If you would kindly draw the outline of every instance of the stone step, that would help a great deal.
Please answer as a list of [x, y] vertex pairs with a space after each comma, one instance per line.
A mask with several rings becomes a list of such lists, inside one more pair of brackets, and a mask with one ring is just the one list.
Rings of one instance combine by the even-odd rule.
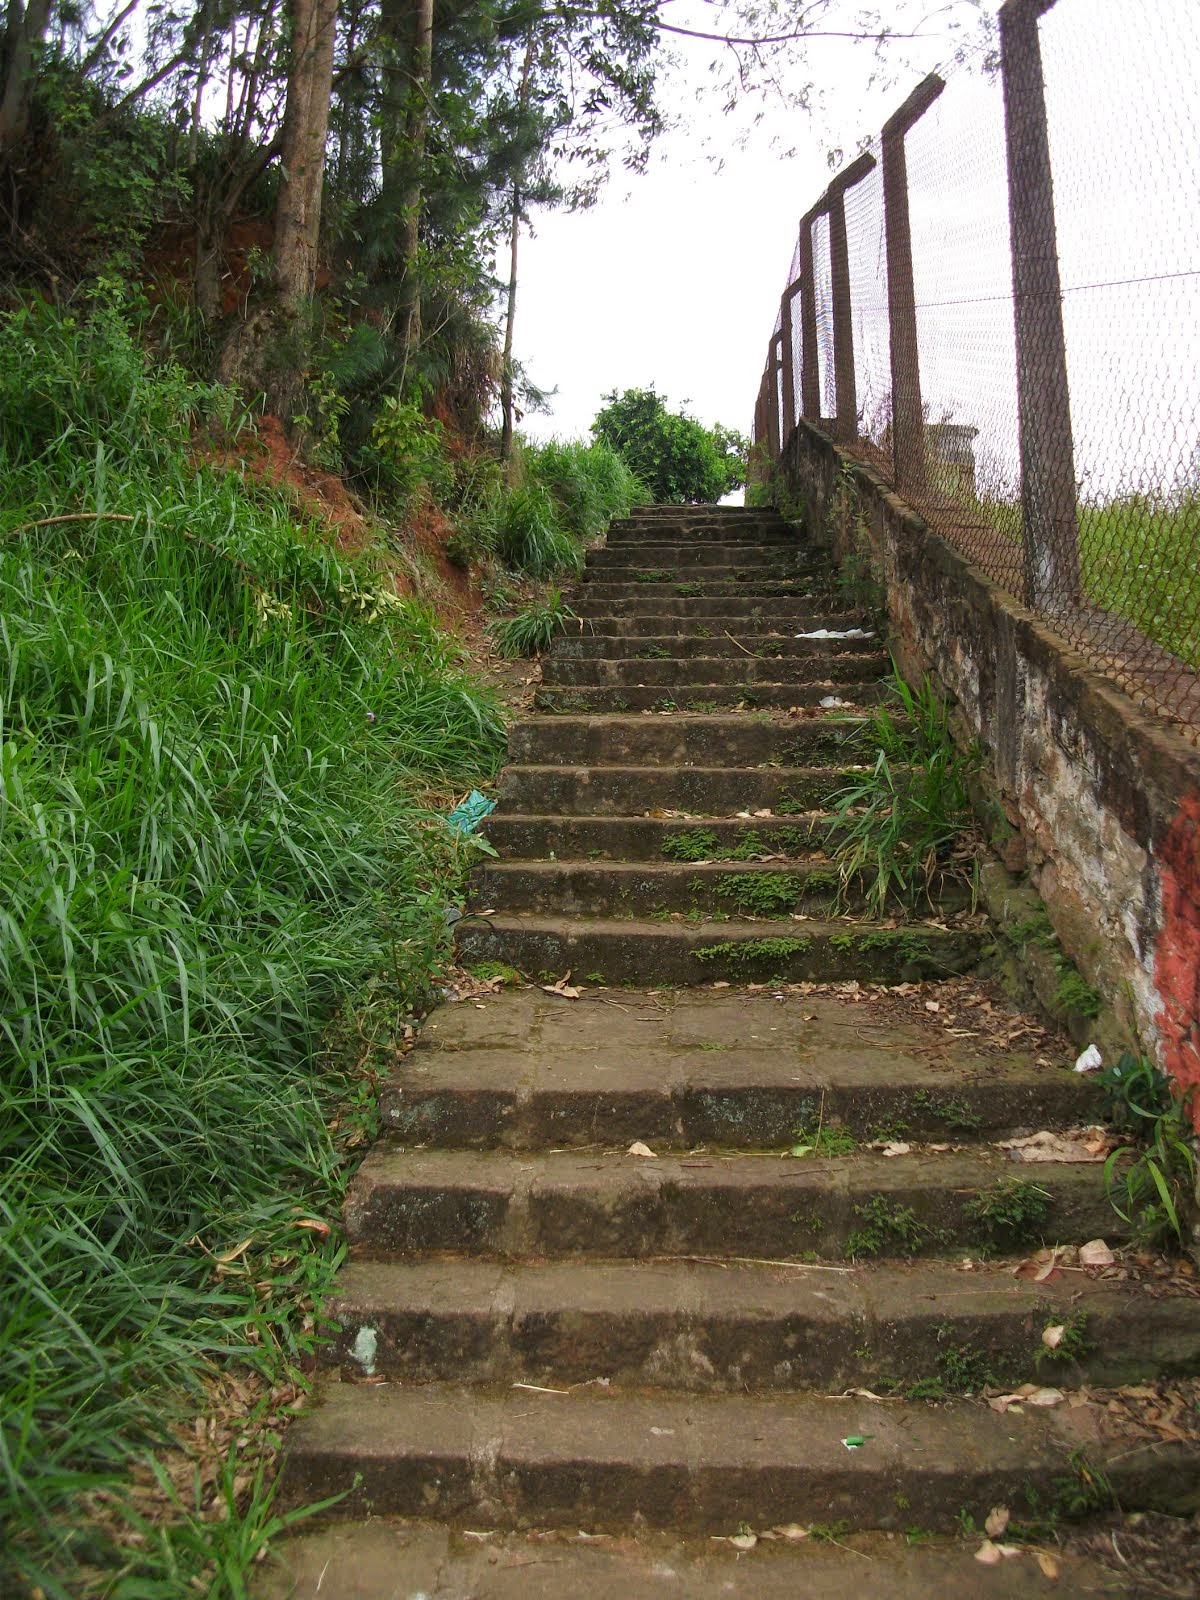
[[[680, 918], [714, 920], [726, 917], [779, 919], [798, 912], [818, 917], [862, 910], [866, 904], [867, 875], [858, 874], [844, 884], [826, 856], [810, 862], [731, 863], [654, 865], [635, 861], [601, 864], [576, 860], [508, 860], [483, 862], [473, 874], [468, 904], [473, 911], [488, 907], [512, 911], [536, 911], [586, 917]], [[970, 884], [962, 877], [940, 877], [928, 884], [927, 903], [943, 914], [968, 908], [972, 899]], [[905, 908], [896, 901], [897, 915]]]
[[667, 542], [688, 547], [706, 545], [717, 540], [723, 545], [738, 544], [752, 545], [757, 548], [806, 548], [807, 542], [803, 534], [786, 524], [763, 526], [749, 522], [741, 524], [666, 523], [630, 522], [610, 524], [606, 537], [606, 547], [636, 547], [645, 542]]
[[[558, 1388], [599, 1381], [623, 1388], [659, 1386], [692, 1393], [815, 1391], [834, 1394], [856, 1387], [932, 1400], [989, 1386], [1146, 1384], [1156, 1378], [1194, 1376], [1200, 1369], [1200, 1324], [1191, 1295], [1175, 1290], [1148, 1302], [1142, 1286], [1092, 1278], [1080, 1269], [1047, 1286], [1016, 1279], [1009, 1260], [970, 1273], [934, 1262], [832, 1272], [823, 1267], [706, 1263], [557, 1262], [514, 1265], [445, 1259], [414, 1262], [349, 1262], [324, 1310], [334, 1333], [321, 1362], [353, 1376], [383, 1376], [408, 1383], [453, 1382], [509, 1387], [516, 1382]], [[1080, 1356], [1048, 1363], [1041, 1333], [1055, 1324], [1074, 1329]]]
[[660, 1150], [692, 1150], [701, 1145], [785, 1151], [820, 1128], [843, 1139], [849, 1150], [880, 1140], [970, 1143], [1034, 1129], [1091, 1122], [1099, 1115], [1099, 1096], [1068, 1064], [1047, 1067], [1008, 1043], [1001, 1057], [980, 1048], [969, 1027], [949, 1041], [935, 1017], [884, 1023], [841, 997], [813, 993], [782, 1004], [766, 995], [681, 991], [669, 996], [595, 990], [575, 973], [585, 992], [574, 1002], [532, 988], [442, 1010], [429, 1019], [418, 1043], [381, 1086], [383, 1125], [408, 1143], [455, 1148], [626, 1147], [639, 1138]]
[[974, 970], [992, 946], [991, 935], [979, 929], [949, 930], [935, 923], [914, 922], [896, 929], [844, 922], [731, 920], [681, 924], [641, 920], [575, 918], [518, 913], [487, 916], [478, 913], [465, 915], [454, 927], [458, 957], [465, 963], [498, 962], [530, 975], [560, 976], [569, 969], [591, 982], [644, 984], [650, 974], [661, 984], [817, 982], [895, 983], [942, 977]]
[[534, 718], [515, 722], [509, 728], [508, 755], [512, 762], [552, 765], [587, 764], [643, 765], [651, 762], [670, 766], [732, 763], [736, 766], [834, 764], [843, 759], [874, 759], [869, 723], [845, 710], [842, 715], [801, 719], [757, 719], [743, 715], [682, 715], [663, 719], [632, 715], [563, 716], [554, 719]]
[[575, 660], [656, 659], [685, 660], [697, 658], [811, 659], [813, 654], [876, 653], [880, 647], [878, 633], [858, 629], [851, 637], [811, 638], [802, 633], [770, 633], [759, 623], [736, 630], [719, 626], [697, 635], [660, 634], [647, 636], [635, 642], [624, 636], [565, 634], [556, 639], [553, 649], [554, 658]]
[[710, 655], [680, 659], [628, 659], [571, 660], [552, 655], [542, 664], [542, 686], [575, 686], [586, 687], [721, 684], [735, 686], [779, 683], [785, 678], [792, 683], [857, 681], [887, 673], [890, 662], [874, 640], [860, 641], [807, 641], [804, 652], [780, 660], [737, 654], [731, 657]]
[[750, 541], [718, 542], [709, 540], [678, 543], [664, 542], [615, 543], [592, 550], [587, 555], [587, 571], [594, 573], [605, 572], [615, 578], [635, 571], [670, 570], [672, 581], [684, 581], [694, 572], [720, 569], [732, 572], [755, 570], [791, 577], [798, 571], [816, 572], [824, 565], [801, 546], [783, 543], [766, 546]]
[[[1039, 1163], [1035, 1178], [1015, 1171], [1003, 1152], [984, 1147], [934, 1155], [915, 1153], [888, 1158], [874, 1152], [837, 1158], [782, 1159], [778, 1154], [665, 1154], [652, 1160], [626, 1154], [434, 1149], [413, 1149], [386, 1137], [374, 1146], [352, 1183], [345, 1207], [346, 1235], [359, 1256], [395, 1258], [444, 1251], [514, 1260], [574, 1257], [644, 1259], [695, 1255], [793, 1261], [892, 1258], [1013, 1250], [1024, 1244], [1080, 1243], [1102, 1235], [1111, 1242], [1126, 1235], [1107, 1198], [1101, 1170], [1097, 1165]], [[1003, 1221], [1018, 1211], [1026, 1220], [1017, 1232]]]
[[641, 638], [662, 634], [666, 624], [675, 638], [703, 637], [703, 630], [760, 631], [771, 626], [783, 632], [822, 628], [834, 630], [859, 624], [860, 610], [844, 607], [839, 610], [831, 603], [819, 605], [814, 601], [795, 604], [781, 600], [755, 607], [736, 597], [691, 600], [681, 597], [661, 600], [654, 611], [633, 609], [638, 601], [610, 602], [590, 606], [584, 602], [575, 603], [576, 621], [570, 624], [569, 637], [583, 636]]
[[573, 607], [579, 602], [608, 602], [633, 601], [640, 607], [656, 604], [659, 598], [730, 598], [747, 599], [751, 605], [763, 605], [778, 599], [828, 601], [831, 587], [826, 579], [816, 574], [771, 578], [755, 570], [747, 570], [738, 577], [723, 576], [718, 572], [707, 572], [694, 576], [665, 579], [655, 577], [632, 580], [613, 578], [601, 573], [585, 576], [568, 597]]
[[510, 765], [502, 770], [498, 791], [500, 806], [522, 812], [638, 815], [661, 810], [675, 810], [698, 816], [727, 816], [766, 809], [775, 814], [794, 814], [824, 807], [831, 798], [864, 775], [867, 767], [847, 764], [843, 766], [747, 767], [716, 766], [672, 767], [656, 765], [604, 766]]
[[821, 667], [826, 677], [812, 682], [764, 682], [734, 684], [706, 682], [595, 687], [591, 685], [541, 686], [534, 691], [534, 706], [537, 711], [566, 713], [651, 712], [666, 714], [678, 711], [704, 713], [727, 709], [769, 711], [808, 707], [822, 709], [822, 701], [836, 702], [830, 709], [840, 714], [879, 702], [887, 693], [877, 661], [872, 658], [856, 670], [850, 661], [834, 682], [828, 664]]
[[713, 819], [698, 822], [667, 818], [605, 816], [579, 817], [507, 811], [490, 815], [485, 827], [488, 839], [502, 854], [529, 859], [584, 859], [641, 862], [741, 859], [753, 862], [776, 857], [798, 859], [825, 851], [831, 838], [831, 821], [825, 812], [757, 820]]
[[[329, 1573], [337, 1573], [336, 1600], [397, 1600], [420, 1596], [433, 1600], [571, 1600], [590, 1595], [632, 1600], [729, 1600], [841, 1600], [862, 1585], [864, 1571], [870, 1571], [873, 1593], [889, 1600], [925, 1600], [954, 1594], [969, 1600], [1027, 1600], [1032, 1593], [1054, 1592], [1040, 1572], [1038, 1546], [1028, 1545], [1020, 1556], [986, 1567], [971, 1559], [980, 1542], [938, 1537], [913, 1525], [907, 1534], [819, 1534], [807, 1539], [767, 1536], [750, 1551], [721, 1540], [639, 1530], [619, 1538], [570, 1529], [525, 1533], [473, 1530], [470, 1537], [444, 1526], [375, 1516], [359, 1522], [311, 1526], [271, 1545], [269, 1560], [258, 1570], [252, 1593], [259, 1600], [330, 1600]], [[1060, 1593], [1074, 1597], [1147, 1595], [1113, 1555], [1111, 1568], [1064, 1552], [1056, 1544], [1053, 1557]], [[404, 1573], [404, 1588], [396, 1590], [398, 1572]]]
[[319, 1405], [290, 1429], [281, 1495], [284, 1506], [345, 1494], [337, 1514], [433, 1515], [478, 1527], [658, 1528], [732, 1535], [744, 1526], [852, 1522], [857, 1528], [951, 1530], [962, 1510], [983, 1519], [996, 1503], [1052, 1505], [1074, 1479], [1073, 1460], [1104, 1476], [1120, 1505], [1190, 1511], [1200, 1496], [1200, 1460], [1194, 1443], [1143, 1440], [1134, 1445], [1099, 1402], [1029, 1412], [1018, 1418], [996, 1414], [983, 1401], [961, 1400], [940, 1405], [802, 1396], [741, 1397], [604, 1395], [592, 1389], [549, 1395], [524, 1391], [493, 1396], [454, 1388], [334, 1383], [323, 1385]]

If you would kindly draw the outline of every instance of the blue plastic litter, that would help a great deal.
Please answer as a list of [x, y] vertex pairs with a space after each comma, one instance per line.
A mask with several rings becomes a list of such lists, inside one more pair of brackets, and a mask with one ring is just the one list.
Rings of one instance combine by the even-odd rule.
[[495, 808], [497, 802], [489, 799], [476, 790], [472, 790], [470, 794], [453, 809], [446, 817], [447, 824], [459, 835], [472, 834]]

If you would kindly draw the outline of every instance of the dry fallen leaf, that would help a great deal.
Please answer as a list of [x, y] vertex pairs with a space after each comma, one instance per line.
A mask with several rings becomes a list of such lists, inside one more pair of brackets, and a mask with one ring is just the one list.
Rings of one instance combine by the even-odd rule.
[[889, 1141], [882, 1146], [881, 1154], [885, 1157], [896, 1157], [909, 1154], [911, 1147], [908, 1143], [901, 1141]]
[[552, 984], [544, 984], [540, 986], [545, 992], [558, 995], [570, 999], [577, 999], [581, 992], [579, 988], [569, 985], [570, 971], [569, 969], [563, 977]]
[[305, 1218], [294, 1221], [294, 1226], [301, 1229], [314, 1231], [326, 1238], [330, 1233], [330, 1225], [318, 1219]]
[[1058, 1348], [1061, 1343], [1066, 1331], [1065, 1324], [1047, 1326], [1042, 1332], [1041, 1341], [1046, 1348], [1053, 1350]]
[[627, 1154], [638, 1157], [645, 1158], [657, 1158], [656, 1153], [643, 1142], [639, 1141], [635, 1141], [628, 1149]]
[[734, 1548], [743, 1551], [748, 1551], [756, 1547], [758, 1540], [756, 1535], [751, 1532], [730, 1537], [728, 1541]]
[[1113, 1250], [1101, 1239], [1095, 1239], [1079, 1247], [1078, 1257], [1081, 1266], [1089, 1266], [1102, 1267], [1112, 1265], [1116, 1259]]
[[1059, 1577], [1060, 1567], [1058, 1560], [1052, 1555], [1046, 1552], [1037, 1552], [1036, 1557], [1039, 1567], [1044, 1576], [1053, 1579]]
[[809, 1527], [794, 1523], [778, 1526], [772, 1530], [781, 1537], [790, 1541], [797, 1542], [809, 1537]]
[[975, 1560], [983, 1564], [992, 1565], [998, 1564], [1002, 1558], [999, 1548], [988, 1538], [981, 1545], [975, 1554]]
[[996, 1539], [1006, 1531], [1010, 1518], [1010, 1513], [1007, 1506], [999, 1505], [992, 1508], [985, 1521], [985, 1531], [990, 1539]]
[[941, 1008], [940, 1003], [930, 1000], [924, 1001], [924, 1009], [929, 1012], [934, 1013], [940, 1012]]

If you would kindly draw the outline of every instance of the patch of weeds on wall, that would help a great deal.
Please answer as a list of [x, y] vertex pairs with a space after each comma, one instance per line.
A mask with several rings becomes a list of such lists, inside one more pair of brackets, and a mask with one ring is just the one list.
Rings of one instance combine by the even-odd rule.
[[943, 1234], [920, 1220], [911, 1208], [889, 1201], [884, 1194], [871, 1195], [863, 1204], [854, 1206], [854, 1215], [860, 1219], [860, 1225], [848, 1235], [845, 1247], [846, 1255], [854, 1259], [891, 1253], [902, 1255], [914, 1255], [927, 1244], [941, 1242]]
[[850, 605], [867, 609], [882, 619], [886, 612], [886, 587], [878, 571], [868, 523], [862, 511], [853, 471], [847, 464], [839, 470], [829, 505], [829, 513], [842, 553], [835, 580], [839, 596]]
[[1010, 924], [1003, 930], [1005, 938], [1013, 945], [1022, 959], [1027, 958], [1030, 950], [1039, 950], [1049, 959], [1056, 976], [1055, 988], [1050, 1003], [1052, 1011], [1060, 1015], [1075, 1014], [1093, 1020], [1101, 1013], [1103, 998], [1099, 991], [1087, 984], [1063, 949], [1045, 910], [1042, 908], [1026, 917]]
[[1185, 1245], [1188, 1207], [1195, 1187], [1196, 1159], [1192, 1111], [1194, 1094], [1191, 1088], [1182, 1092], [1150, 1059], [1125, 1051], [1114, 1065], [1102, 1068], [1095, 1079], [1105, 1095], [1107, 1117], [1115, 1128], [1131, 1137], [1132, 1143], [1117, 1148], [1107, 1159], [1104, 1171], [1107, 1194], [1116, 1214], [1131, 1228], [1135, 1242], [1145, 1245]]

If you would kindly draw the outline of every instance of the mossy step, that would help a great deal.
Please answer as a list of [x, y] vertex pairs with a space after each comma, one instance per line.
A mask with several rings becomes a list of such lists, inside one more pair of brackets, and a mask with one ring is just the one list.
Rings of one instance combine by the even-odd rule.
[[719, 627], [700, 634], [660, 633], [632, 640], [627, 635], [589, 635], [586, 631], [560, 634], [554, 641], [552, 653], [555, 658], [576, 660], [655, 659], [686, 660], [692, 658], [733, 657], [744, 661], [747, 656], [775, 660], [798, 658], [810, 659], [815, 647], [820, 654], [871, 653], [880, 650], [879, 632], [850, 625], [832, 631], [839, 636], [810, 638], [809, 634], [823, 630], [802, 629], [786, 633], [769, 631], [765, 620], [745, 626]]
[[[690, 1393], [870, 1390], [939, 1400], [994, 1384], [1121, 1385], [1200, 1372], [1200, 1325], [1191, 1296], [1169, 1290], [1150, 1302], [1140, 1286], [1074, 1275], [1047, 1286], [1013, 1278], [1011, 1261], [994, 1262], [971, 1274], [933, 1262], [874, 1266], [844, 1273], [748, 1264], [585, 1262], [502, 1264], [457, 1258], [425, 1262], [350, 1262], [339, 1276], [336, 1296], [323, 1307], [334, 1337], [322, 1350], [322, 1365], [412, 1383], [443, 1381], [501, 1386], [524, 1383], [553, 1388], [600, 1381], [623, 1389], [663, 1384]], [[1072, 1355], [1050, 1362], [1040, 1333], [1054, 1324], [1068, 1328]]]
[[[657, 603], [658, 598], [748, 598], [753, 605], [781, 598], [806, 599], [827, 598], [833, 579], [826, 569], [815, 569], [794, 576], [772, 577], [756, 569], [746, 569], [737, 576], [729, 576], [716, 569], [693, 572], [671, 572], [667, 577], [660, 576], [658, 569], [641, 569], [645, 575], [638, 579], [622, 579], [600, 572], [585, 575], [573, 592], [581, 601], [604, 602], [630, 600], [642, 605]], [[695, 595], [680, 592], [680, 585], [698, 591]]]
[[826, 698], [840, 703], [831, 708], [836, 717], [879, 702], [887, 693], [879, 661], [873, 657], [861, 662], [857, 670], [849, 668], [834, 681], [826, 664], [820, 669], [826, 676], [807, 682], [788, 681], [728, 684], [700, 681], [702, 674], [697, 673], [695, 682], [668, 685], [542, 686], [534, 691], [534, 709], [549, 713], [654, 712], [668, 714], [679, 711], [701, 713], [727, 708], [751, 711], [786, 711], [795, 708], [819, 708]]
[[[626, 916], [713, 921], [729, 917], [775, 919], [795, 913], [819, 916], [845, 911], [862, 911], [867, 902], [868, 875], [859, 872], [844, 883], [826, 858], [802, 862], [674, 864], [655, 866], [642, 862], [601, 863], [559, 859], [554, 861], [510, 859], [482, 862], [473, 874], [469, 905], [476, 910], [488, 907], [509, 911], [534, 911], [587, 917]], [[964, 879], [938, 877], [929, 883], [921, 903], [944, 914], [965, 909], [971, 904], [971, 887]], [[899, 900], [891, 908], [903, 913]]]
[[508, 810], [492, 814], [486, 825], [487, 837], [502, 854], [529, 859], [585, 859], [636, 862], [695, 862], [724, 859], [755, 861], [775, 855], [794, 860], [822, 852], [829, 844], [831, 823], [825, 811], [746, 822], [734, 819], [619, 817], [581, 817], [519, 812]]
[[619, 542], [588, 552], [587, 563], [588, 571], [617, 573], [632, 569], [670, 568], [684, 578], [692, 571], [715, 568], [735, 570], [754, 568], [789, 573], [798, 568], [817, 570], [825, 564], [801, 548], [785, 543], [764, 544], [750, 541], [716, 541], [664, 542]]
[[957, 1255], [1126, 1236], [1105, 1194], [1098, 1166], [1040, 1163], [1035, 1178], [1016, 1174], [1003, 1153], [977, 1149], [952, 1153], [783, 1160], [776, 1154], [664, 1154], [652, 1160], [626, 1154], [420, 1149], [385, 1138], [373, 1148], [352, 1183], [344, 1211], [348, 1239], [359, 1256], [396, 1258], [445, 1251], [515, 1260], [713, 1256], [795, 1261], [845, 1261]]
[[776, 814], [795, 814], [821, 808], [860, 776], [860, 769], [852, 766], [713, 766], [673, 767], [646, 763], [637, 765], [510, 765], [502, 770], [498, 793], [501, 807], [523, 812], [639, 815], [658, 810], [676, 810], [703, 815], [731, 815], [766, 810]]
[[679, 659], [639, 659], [631, 658], [574, 660], [551, 656], [542, 663], [543, 687], [690, 686], [702, 684], [754, 687], [762, 684], [858, 681], [873, 674], [884, 675], [890, 663], [876, 640], [856, 641], [805, 640], [803, 652], [781, 658], [748, 656], [737, 652], [729, 657], [709, 655]]
[[836, 600], [792, 602], [779, 600], [769, 605], [750, 606], [740, 597], [709, 599], [678, 596], [658, 602], [654, 610], [638, 608], [636, 600], [592, 605], [584, 601], [573, 601], [576, 621], [569, 623], [569, 637], [580, 636], [641, 638], [662, 634], [665, 628], [674, 637], [698, 637], [727, 629], [740, 637], [741, 632], [773, 628], [781, 632], [826, 628], [832, 631], [870, 623], [862, 622], [861, 608], [837, 605]]
[[845, 710], [842, 715], [801, 719], [757, 719], [741, 714], [700, 714], [663, 718], [624, 714], [526, 719], [510, 725], [508, 744], [509, 760], [519, 763], [566, 765], [586, 763], [680, 765], [730, 763], [737, 766], [826, 764], [874, 757], [869, 725], [864, 717]]
[[992, 945], [989, 933], [971, 930], [952, 931], [935, 924], [912, 924], [893, 930], [816, 921], [672, 923], [637, 920], [572, 918], [520, 913], [464, 917], [456, 926], [456, 946], [461, 962], [499, 962], [530, 974], [595, 973], [608, 984], [657, 982], [662, 983], [849, 981], [888, 983], [934, 978], [974, 970]]
[[955, 1040], [953, 1073], [947, 1072], [941, 1028], [931, 1020], [881, 1022], [863, 1008], [826, 995], [795, 996], [784, 1005], [765, 995], [680, 991], [668, 996], [596, 989], [585, 972], [572, 973], [583, 994], [570, 1003], [535, 986], [436, 1013], [381, 1089], [383, 1124], [409, 1143], [458, 1148], [623, 1147], [640, 1138], [661, 1151], [706, 1145], [784, 1151], [824, 1129], [827, 1149], [854, 1150], [878, 1139], [964, 1143], [999, 1139], [1014, 1131], [1087, 1122], [1098, 1113], [1098, 1094], [1063, 1062], [1049, 1067], [1010, 1047], [999, 1060], [967, 1037]]

